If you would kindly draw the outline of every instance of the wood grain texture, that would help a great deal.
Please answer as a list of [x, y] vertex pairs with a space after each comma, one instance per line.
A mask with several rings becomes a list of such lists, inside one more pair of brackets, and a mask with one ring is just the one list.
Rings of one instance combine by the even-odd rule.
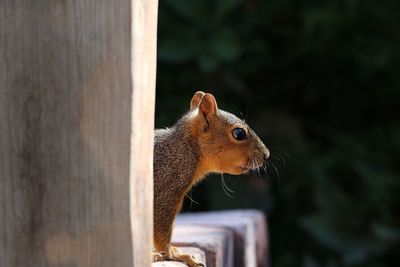
[[135, 89], [132, 98], [132, 115], [131, 160], [130, 164], [131, 170], [130, 189], [131, 195], [130, 199], [131, 215], [131, 221], [133, 244], [134, 266], [150, 266], [151, 253], [153, 249], [153, 152], [154, 130], [154, 112], [155, 92], [156, 70], [156, 52], [158, 0], [134, 0], [132, 8], [132, 82]]
[[152, 156], [154, 100], [156, 21], [145, 22], [156, 18], [156, 1], [126, 0], [89, 0], [81, 1], [43, 0], [39, 1], [1, 0], [0, 5], [0, 266], [21, 267], [38, 267], [55, 266], [70, 267], [150, 266], [152, 213]]

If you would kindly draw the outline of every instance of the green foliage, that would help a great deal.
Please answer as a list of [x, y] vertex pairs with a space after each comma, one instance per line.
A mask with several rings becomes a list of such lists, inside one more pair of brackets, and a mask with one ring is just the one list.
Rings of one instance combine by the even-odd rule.
[[242, 113], [272, 151], [272, 157], [266, 174], [252, 174], [241, 178], [225, 176], [225, 181], [236, 191], [234, 200], [224, 195], [219, 177], [211, 177], [193, 192], [193, 198], [202, 205], [193, 204], [191, 210], [235, 208], [260, 208], [269, 216], [272, 259], [272, 266], [337, 267], [341, 266], [372, 267], [400, 266], [399, 250], [400, 246], [400, 104], [400, 2], [395, 0], [376, 1], [364, 0], [325, 0], [321, 1], [275, 0], [264, 1], [224, 0], [160, 0], [159, 33], [159, 50], [156, 122], [158, 127], [170, 126], [181, 113], [187, 110], [188, 102], [194, 91], [200, 89], [214, 92], [220, 107], [238, 114]]

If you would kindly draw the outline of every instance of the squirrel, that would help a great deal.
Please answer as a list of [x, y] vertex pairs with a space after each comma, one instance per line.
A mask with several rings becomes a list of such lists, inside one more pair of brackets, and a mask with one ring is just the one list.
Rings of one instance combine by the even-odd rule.
[[153, 261], [171, 260], [185, 263], [190, 267], [205, 266], [196, 260], [193, 256], [184, 254], [177, 248], [171, 245], [171, 239], [175, 218], [182, 206], [185, 195], [192, 187], [210, 173], [226, 173], [236, 175], [242, 174], [262, 166], [269, 156], [270, 152], [253, 130], [242, 120], [228, 112], [218, 109], [217, 102], [212, 94], [197, 91], [190, 102], [190, 110], [170, 128], [155, 130], [154, 145], [154, 242]]

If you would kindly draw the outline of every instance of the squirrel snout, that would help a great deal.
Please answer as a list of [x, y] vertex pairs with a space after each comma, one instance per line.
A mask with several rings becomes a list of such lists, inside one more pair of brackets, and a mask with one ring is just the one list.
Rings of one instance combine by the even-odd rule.
[[269, 157], [270, 155], [270, 153], [269, 149], [265, 147], [263, 151], [264, 159], [265, 162]]

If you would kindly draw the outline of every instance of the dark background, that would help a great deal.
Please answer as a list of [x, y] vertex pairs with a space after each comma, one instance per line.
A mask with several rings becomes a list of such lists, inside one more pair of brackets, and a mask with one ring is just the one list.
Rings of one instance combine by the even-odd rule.
[[266, 173], [255, 173], [240, 177], [226, 177], [227, 184], [235, 192], [232, 199], [223, 192], [220, 176], [212, 176], [194, 190], [192, 196], [199, 204], [186, 204], [184, 209], [190, 211], [241, 208], [258, 208], [268, 215], [271, 245], [272, 266], [336, 267], [343, 266], [383, 267], [400, 266], [400, 121], [400, 0], [325, 0], [320, 1], [302, 0], [260, 0], [256, 1], [228, 0], [161, 0], [159, 12], [159, 32], [156, 123], [157, 128], [171, 125], [188, 109], [190, 100], [196, 89], [214, 93], [220, 107], [246, 119], [273, 153]]

